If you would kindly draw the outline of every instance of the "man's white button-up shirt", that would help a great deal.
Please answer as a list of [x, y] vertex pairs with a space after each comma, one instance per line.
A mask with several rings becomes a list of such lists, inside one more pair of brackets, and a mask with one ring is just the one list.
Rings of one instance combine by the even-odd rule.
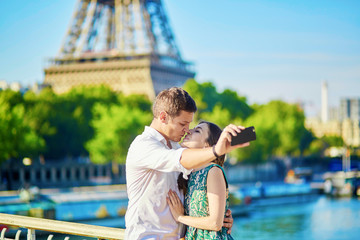
[[166, 201], [166, 197], [169, 189], [175, 190], [182, 199], [182, 195], [178, 192], [177, 179], [180, 172], [187, 176], [191, 171], [184, 168], [180, 163], [181, 154], [184, 149], [177, 142], [171, 142], [172, 150], [167, 145], [166, 139], [161, 134], [151, 127], [145, 127], [144, 132], [135, 138], [129, 149], [126, 161], [126, 170], [127, 192], [129, 200], [128, 207], [125, 217], [126, 226], [125, 239], [131, 240], [142, 239], [179, 239], [181, 230], [179, 225], [173, 218]]

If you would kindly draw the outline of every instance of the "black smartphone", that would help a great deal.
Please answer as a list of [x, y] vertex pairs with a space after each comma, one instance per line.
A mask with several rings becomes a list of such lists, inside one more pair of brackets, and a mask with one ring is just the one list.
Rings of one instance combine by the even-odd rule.
[[238, 132], [237, 136], [232, 136], [231, 146], [232, 146], [248, 142], [255, 140], [256, 140], [256, 134], [255, 129], [252, 125], [251, 127], [246, 128], [239, 133]]

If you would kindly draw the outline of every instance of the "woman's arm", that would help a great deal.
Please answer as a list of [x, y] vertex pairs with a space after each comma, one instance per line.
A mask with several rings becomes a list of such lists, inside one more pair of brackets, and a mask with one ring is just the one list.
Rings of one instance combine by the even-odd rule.
[[[180, 160], [181, 165], [185, 168], [189, 170], [201, 167], [215, 159], [212, 147], [206, 148], [191, 148], [185, 149], [182, 153]], [[220, 156], [227, 153], [231, 152], [235, 149], [245, 147], [250, 145], [249, 142], [233, 146], [231, 144], [232, 136], [235, 136], [243, 130], [246, 129], [242, 126], [236, 126], [230, 123], [222, 132], [219, 139], [214, 148], [216, 153]]]
[[205, 217], [197, 217], [185, 216], [182, 204], [176, 193], [170, 190], [167, 200], [175, 220], [184, 224], [190, 226], [201, 229], [212, 230], [218, 231], [222, 228], [223, 224], [225, 208], [226, 204], [226, 185], [225, 181], [224, 176], [221, 169], [217, 167], [212, 167], [208, 173], [207, 186], [207, 194], [209, 205], [209, 216]]

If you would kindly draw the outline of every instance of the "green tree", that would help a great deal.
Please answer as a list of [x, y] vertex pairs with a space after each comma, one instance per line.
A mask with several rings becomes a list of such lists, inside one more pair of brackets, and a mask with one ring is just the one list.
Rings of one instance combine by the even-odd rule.
[[67, 149], [67, 155], [74, 156], [88, 155], [85, 145], [85, 143], [94, 137], [94, 131], [90, 124], [93, 117], [92, 109], [96, 103], [111, 104], [118, 102], [118, 94], [111, 90], [108, 86], [101, 85], [99, 86], [81, 86], [72, 89], [68, 92], [59, 96], [60, 101], [57, 107], [61, 110], [58, 112], [62, 115], [57, 118], [58, 129], [61, 129], [64, 134], [58, 133], [63, 140], [65, 144], [64, 148]]
[[0, 162], [10, 158], [33, 157], [37, 156], [42, 149], [44, 148], [45, 144], [44, 140], [36, 133], [26, 121], [24, 121], [26, 115], [22, 97], [20, 93], [9, 91], [1, 91], [0, 94]]
[[296, 105], [287, 103], [280, 101], [272, 101], [264, 105], [254, 106], [255, 112], [250, 117], [246, 119], [245, 124], [247, 126], [255, 126], [257, 136], [257, 140], [250, 145], [246, 150], [241, 151], [239, 150], [235, 152], [236, 157], [241, 160], [246, 160], [252, 162], [263, 162], [275, 156], [291, 156], [300, 155], [300, 148], [302, 143], [305, 148], [309, 143], [305, 144], [305, 142], [301, 143], [301, 138], [306, 135], [306, 130], [304, 126], [304, 121], [305, 117], [303, 111]]
[[143, 111], [148, 112], [152, 112], [152, 104], [148, 97], [144, 95], [133, 94], [126, 96], [121, 95], [123, 94], [119, 94], [118, 97], [118, 103], [121, 105], [125, 105], [134, 108], [138, 108]]
[[[235, 92], [229, 89], [225, 89], [222, 93], [219, 93], [214, 85], [211, 82], [197, 83], [193, 78], [185, 83], [184, 88], [196, 102], [198, 108], [198, 112], [193, 120], [196, 122], [201, 119], [212, 121], [223, 127], [232, 122], [241, 122], [245, 120], [253, 111], [247, 103], [246, 97], [240, 96]], [[222, 119], [221, 116], [222, 114], [224, 114]]]
[[[198, 109], [198, 113], [201, 113], [212, 108], [209, 104], [209, 100], [212, 102], [213, 99], [217, 99], [217, 93], [215, 87], [210, 83], [205, 83], [201, 84], [197, 83], [195, 79], [189, 79], [184, 85], [183, 87], [195, 101]], [[210, 96], [209, 97], [205, 94], [209, 94]]]
[[42, 156], [48, 152], [53, 152], [53, 149], [49, 145], [49, 140], [53, 139], [55, 134], [57, 133], [57, 129], [54, 125], [53, 120], [57, 118], [55, 104], [58, 98], [50, 88], [44, 88], [41, 92], [37, 94], [31, 91], [26, 92], [24, 95], [26, 114], [24, 120], [40, 137], [44, 139], [45, 142], [43, 150], [41, 152]]
[[323, 136], [321, 139], [325, 142], [327, 146], [332, 147], [340, 147], [344, 146], [344, 142], [342, 137], [334, 135], [330, 135], [332, 136]]
[[94, 87], [80, 87], [74, 88], [65, 94], [57, 95], [50, 89], [44, 89], [38, 94], [31, 92], [27, 92], [24, 97], [26, 101], [27, 111], [26, 121], [34, 128], [37, 133], [45, 139], [46, 144], [46, 148], [42, 153], [46, 158], [57, 159], [68, 156], [75, 157], [89, 154], [83, 145], [94, 136], [93, 128], [90, 126], [90, 122], [93, 117], [92, 109], [95, 103], [100, 103], [109, 104], [118, 102], [118, 94], [112, 91], [109, 87], [103, 86], [96, 86]]
[[139, 112], [147, 112], [146, 116], [141, 116], [139, 120], [134, 120], [134, 125], [127, 124], [130, 128], [129, 132], [133, 133], [134, 129], [138, 130], [136, 122], [146, 122], [147, 116], [151, 116], [151, 102], [144, 96], [136, 95], [124, 96], [123, 94], [114, 92], [108, 87], [104, 86], [96, 86], [94, 87], [80, 87], [74, 88], [65, 94], [57, 95], [49, 88], [44, 89], [39, 93], [35, 93], [31, 91], [26, 92], [23, 97], [21, 93], [8, 90], [6, 91], [0, 91], [1, 113], [0, 121], [1, 143], [1, 160], [14, 157], [44, 155], [45, 158], [56, 159], [67, 157], [75, 157], [89, 154], [85, 147], [85, 143], [94, 138], [94, 127], [90, 124], [94, 117], [93, 107], [98, 104], [105, 106], [120, 105], [129, 110], [123, 116], [134, 116], [128, 113], [132, 108], [138, 114], [134, 117], [140, 117]]
[[70, 146], [75, 142], [79, 143], [77, 123], [72, 115], [72, 108], [75, 108], [75, 103], [73, 103], [65, 97], [60, 95], [57, 95], [49, 88], [43, 90], [38, 94], [31, 92], [27, 92], [24, 97], [26, 101], [27, 115], [25, 121], [29, 123], [37, 133], [45, 139], [46, 147], [42, 153], [46, 157], [44, 158], [57, 159], [67, 156], [75, 156], [73, 150]]
[[8, 104], [10, 108], [11, 108], [19, 104], [23, 104], [24, 102], [23, 96], [22, 96], [20, 92], [15, 91], [8, 89], [6, 90], [0, 90], [0, 100], [4, 103]]
[[90, 122], [95, 131], [95, 135], [93, 139], [89, 140], [85, 145], [90, 154], [91, 161], [98, 163], [105, 163], [111, 161], [115, 161], [119, 163], [125, 163], [126, 154], [131, 143], [136, 136], [141, 133], [145, 125], [147, 125], [151, 122], [152, 116], [151, 111], [144, 111], [140, 108], [136, 108], [126, 105], [121, 106], [113, 104], [109, 106], [102, 104], [96, 104], [93, 110], [95, 118]]
[[222, 93], [219, 94], [219, 102], [222, 106], [222, 108], [224, 108], [228, 109], [228, 110], [231, 115], [231, 119], [239, 119], [244, 120], [248, 117], [250, 116], [253, 111], [251, 107], [247, 104], [247, 98], [243, 96], [239, 96], [236, 92], [229, 89], [225, 89]]
[[231, 121], [232, 123], [232, 117], [230, 111], [227, 109], [222, 107], [221, 104], [217, 104], [213, 109], [211, 112], [203, 112], [201, 115], [201, 119], [207, 120], [216, 123], [219, 127], [223, 128], [229, 124]]
[[309, 146], [309, 148], [305, 150], [306, 155], [309, 155], [315, 157], [323, 157], [323, 154], [326, 148], [327, 147], [325, 142], [323, 140], [319, 139], [314, 139]]
[[25, 120], [41, 137], [45, 139], [46, 147], [41, 154], [45, 155], [45, 158], [56, 159], [67, 157], [87, 156], [89, 154], [84, 144], [94, 137], [94, 129], [90, 123], [94, 117], [92, 110], [96, 104], [110, 105], [114, 104], [118, 104], [134, 108], [138, 108], [144, 111], [150, 111], [151, 107], [151, 103], [146, 97], [136, 95], [124, 96], [123, 94], [114, 92], [108, 86], [96, 86], [88, 87], [82, 86], [73, 89], [66, 93], [57, 96], [51, 89], [43, 89], [38, 95], [30, 91], [24, 95], [27, 112]]
[[309, 149], [311, 144], [316, 138], [310, 130], [305, 129], [302, 134], [300, 140], [299, 151], [300, 149], [300, 157], [303, 157], [306, 152], [307, 149]]

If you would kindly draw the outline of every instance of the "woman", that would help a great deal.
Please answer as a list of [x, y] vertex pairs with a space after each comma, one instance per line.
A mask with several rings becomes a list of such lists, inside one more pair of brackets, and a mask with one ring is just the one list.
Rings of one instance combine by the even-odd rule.
[[[185, 239], [232, 239], [223, 225], [223, 221], [226, 209], [228, 208], [228, 184], [222, 167], [226, 156], [224, 155], [218, 157], [211, 163], [193, 171], [190, 175], [187, 185], [181, 184], [182, 174], [179, 178], [179, 188], [182, 188], [186, 193], [183, 207], [179, 198], [176, 193], [170, 190], [167, 200], [171, 211], [175, 220], [188, 226], [187, 227]], [[221, 134], [222, 130], [215, 124], [208, 122], [202, 121], [184, 138], [182, 146], [189, 148], [200, 148], [209, 147], [215, 145]], [[184, 214], [185, 207], [185, 216]]]

